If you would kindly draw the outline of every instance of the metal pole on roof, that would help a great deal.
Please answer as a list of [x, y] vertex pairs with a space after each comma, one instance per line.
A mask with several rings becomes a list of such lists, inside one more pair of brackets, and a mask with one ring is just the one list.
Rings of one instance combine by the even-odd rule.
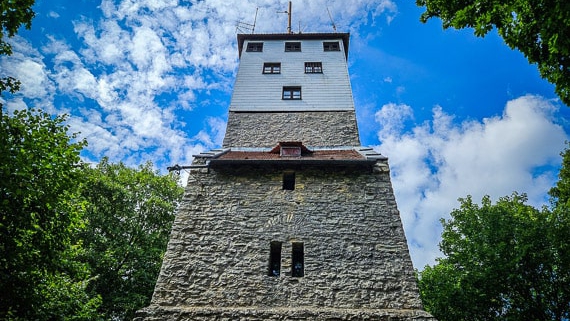
[[289, 1], [288, 14], [288, 26], [287, 30], [290, 35], [292, 32], [291, 23], [292, 7], [292, 1]]

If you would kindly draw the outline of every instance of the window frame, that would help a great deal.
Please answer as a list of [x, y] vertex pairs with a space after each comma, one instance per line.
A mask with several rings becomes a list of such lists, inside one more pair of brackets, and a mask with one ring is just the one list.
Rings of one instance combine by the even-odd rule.
[[285, 52], [301, 52], [301, 42], [285, 42]]
[[[302, 100], [302, 90], [301, 86], [284, 86], [282, 92], [282, 100]], [[286, 95], [286, 92], [291, 94]]]
[[263, 52], [263, 42], [248, 42], [246, 48], [246, 52]]
[[322, 62], [305, 62], [305, 72], [306, 74], [313, 73], [318, 73], [322, 74], [323, 72]]
[[281, 72], [281, 63], [279, 62], [267, 62], [263, 64], [263, 68], [262, 73], [265, 74], [280, 74]]
[[328, 51], [341, 51], [340, 46], [340, 42], [336, 41], [332, 42], [323, 42], [323, 49], [325, 52]]

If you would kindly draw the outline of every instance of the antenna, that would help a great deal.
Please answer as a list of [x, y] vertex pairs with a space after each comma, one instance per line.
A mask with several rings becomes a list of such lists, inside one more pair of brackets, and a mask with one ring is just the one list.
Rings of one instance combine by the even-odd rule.
[[277, 13], [287, 13], [288, 15], [288, 22], [287, 33], [291, 34], [292, 33], [291, 24], [291, 17], [292, 7], [292, 3], [293, 2], [289, 1], [288, 11], [277, 11]]
[[250, 24], [245, 22], [237, 21], [236, 28], [236, 32], [247, 33], [244, 31], [251, 31], [252, 35], [254, 33], [255, 29], [257, 16], [258, 14], [258, 9], [260, 8], [256, 8], [256, 11], [254, 20], [253, 24]]
[[327, 5], [326, 9], [327, 7], [327, 11], [332, 25], [332, 27], [335, 33], [337, 31], [336, 26], [333, 19], [328, 7]]

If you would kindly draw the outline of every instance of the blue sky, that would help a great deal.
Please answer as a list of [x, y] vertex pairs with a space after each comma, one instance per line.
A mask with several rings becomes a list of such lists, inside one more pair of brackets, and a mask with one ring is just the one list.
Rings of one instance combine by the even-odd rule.
[[[471, 194], [477, 200], [488, 193], [493, 199], [516, 192], [527, 193], [532, 205], [547, 203], [546, 191], [555, 183], [564, 141], [568, 139], [570, 109], [559, 102], [551, 85], [539, 77], [536, 66], [530, 65], [519, 52], [509, 49], [494, 31], [484, 38], [476, 38], [470, 30], [442, 30], [440, 21], [418, 22], [422, 9], [415, 6], [413, 1], [379, 0], [334, 1], [330, 0], [293, 0], [293, 22], [294, 32], [332, 32], [328, 8], [339, 32], [350, 32], [349, 69], [363, 146], [372, 146], [390, 158], [392, 180], [414, 265], [420, 269], [440, 255], [437, 248], [441, 230], [439, 219], [448, 217], [450, 210], [458, 206], [457, 198]], [[194, 154], [220, 145], [224, 134], [230, 97], [238, 62], [236, 43], [236, 25], [238, 21], [252, 23], [258, 7], [256, 33], [285, 32], [287, 16], [276, 11], [287, 11], [287, 1], [247, 0], [238, 1], [216, 0], [195, 1], [173, 0], [37, 0], [34, 8], [37, 14], [30, 31], [23, 30], [12, 40], [14, 56], [0, 58], [0, 74], [18, 77], [22, 82], [22, 90], [15, 95], [1, 98], [8, 110], [38, 107], [52, 113], [69, 113], [71, 131], [80, 133], [90, 142], [83, 155], [85, 161], [95, 163], [105, 156], [134, 166], [150, 160], [162, 171], [174, 164], [189, 165]]]

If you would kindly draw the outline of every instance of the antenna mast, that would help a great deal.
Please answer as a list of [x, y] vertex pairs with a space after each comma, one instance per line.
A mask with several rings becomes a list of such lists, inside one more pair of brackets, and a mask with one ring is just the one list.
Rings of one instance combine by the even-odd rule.
[[332, 25], [332, 27], [335, 33], [337, 31], [336, 26], [333, 19], [328, 7], [327, 5], [326, 9], [327, 7], [327, 11]]
[[251, 24], [244, 22], [238, 21], [236, 27], [236, 32], [238, 31], [243, 32], [244, 29], [251, 32], [253, 34], [255, 30], [257, 16], [258, 14], [258, 9], [260, 8], [256, 8], [256, 11], [254, 20], [253, 24]]
[[292, 1], [289, 1], [288, 16], [288, 26], [287, 30], [290, 35], [292, 32], [291, 24], [292, 8]]
[[289, 2], [288, 11], [277, 11], [277, 13], [287, 13], [288, 15], [288, 22], [287, 33], [290, 34], [292, 33], [291, 22], [292, 3], [290, 0]]

